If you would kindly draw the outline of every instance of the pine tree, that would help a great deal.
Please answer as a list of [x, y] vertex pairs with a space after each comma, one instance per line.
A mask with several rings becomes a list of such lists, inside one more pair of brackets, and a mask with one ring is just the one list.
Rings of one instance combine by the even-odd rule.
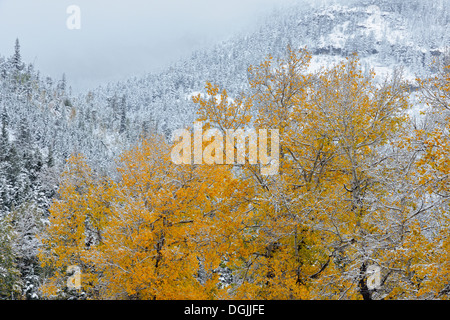
[[16, 72], [19, 72], [23, 70], [24, 66], [21, 56], [19, 39], [16, 39], [15, 43], [14, 52], [14, 53], [11, 59], [12, 65]]
[[120, 107], [120, 119], [119, 134], [120, 134], [124, 133], [127, 129], [127, 119], [126, 115], [127, 109], [126, 97], [127, 96], [123, 95], [121, 100]]
[[0, 162], [4, 161], [8, 158], [9, 144], [9, 136], [7, 131], [8, 119], [6, 108], [4, 107], [2, 112], [1, 119], [1, 126], [0, 147]]
[[10, 213], [9, 220], [16, 236], [12, 245], [16, 257], [15, 262], [18, 269], [21, 275], [21, 284], [22, 295], [27, 299], [34, 299], [38, 298], [40, 265], [37, 256], [41, 243], [38, 237], [43, 231], [43, 224], [44, 210], [38, 206], [38, 204], [32, 201], [28, 201], [23, 203]]
[[21, 298], [21, 293], [22, 283], [20, 277], [21, 275], [16, 262], [17, 255], [14, 249], [13, 244], [17, 236], [12, 228], [11, 221], [6, 217], [0, 217], [0, 299], [16, 299]]

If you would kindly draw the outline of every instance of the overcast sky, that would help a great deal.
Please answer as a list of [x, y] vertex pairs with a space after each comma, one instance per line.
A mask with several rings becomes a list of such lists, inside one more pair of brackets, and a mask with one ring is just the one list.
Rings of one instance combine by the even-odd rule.
[[[49, 75], [60, 80], [63, 71], [75, 91], [86, 89], [108, 81], [120, 79], [153, 71], [202, 46], [207, 46], [253, 26], [261, 15], [270, 12], [276, 7], [294, 0], [69, 0], [0, 0], [0, 55], [7, 56], [12, 55], [15, 38], [19, 38], [21, 44], [23, 61], [33, 62], [43, 75]], [[67, 28], [66, 22], [70, 15], [65, 12], [70, 5], [76, 5], [80, 8], [81, 30], [71, 30]]]

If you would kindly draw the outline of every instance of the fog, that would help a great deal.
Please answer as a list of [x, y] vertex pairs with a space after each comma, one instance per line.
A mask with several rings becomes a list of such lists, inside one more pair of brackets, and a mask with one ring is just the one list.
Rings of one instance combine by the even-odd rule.
[[[255, 26], [260, 17], [291, 1], [277, 0], [120, 0], [0, 0], [0, 55], [9, 56], [13, 53], [14, 41], [19, 37], [23, 61], [33, 62], [43, 76], [48, 75], [59, 80], [64, 72], [74, 91], [84, 90], [104, 83], [158, 70], [197, 49], [210, 46], [235, 34]], [[65, 12], [70, 5], [77, 5], [80, 10], [80, 29], [69, 29], [65, 23], [71, 15]]]

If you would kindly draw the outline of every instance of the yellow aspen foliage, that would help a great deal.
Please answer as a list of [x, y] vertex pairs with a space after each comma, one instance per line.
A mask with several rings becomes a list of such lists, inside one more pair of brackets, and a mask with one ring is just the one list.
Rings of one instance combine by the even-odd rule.
[[[450, 127], [449, 123], [450, 117], [450, 64], [448, 60], [448, 56], [444, 56], [444, 60], [436, 61], [434, 65], [436, 72], [434, 76], [426, 79], [418, 79], [422, 99], [430, 108], [427, 114], [431, 128], [427, 130], [419, 129], [415, 131], [415, 135], [409, 141], [411, 147], [420, 150], [420, 154], [417, 164], [416, 183], [436, 204], [432, 216], [425, 222], [417, 220], [416, 231], [410, 240], [411, 248], [416, 248], [417, 253], [415, 263], [411, 265], [416, 281], [416, 294], [419, 298], [436, 299], [448, 299], [450, 295], [450, 288], [448, 284], [450, 280], [450, 219], [448, 207], [448, 200], [450, 193]], [[426, 230], [426, 236], [424, 236], [421, 230]]]
[[95, 249], [103, 244], [104, 229], [107, 219], [111, 215], [110, 206], [111, 202], [114, 197], [113, 184], [109, 179], [97, 179], [82, 156], [72, 156], [68, 161], [68, 166], [61, 178], [58, 197], [50, 208], [49, 224], [42, 236], [43, 247], [40, 253], [40, 259], [43, 266], [51, 269], [55, 273], [43, 287], [43, 292], [49, 296], [58, 296], [66, 287], [68, 278], [66, 272], [70, 266], [76, 266], [80, 268], [83, 275], [81, 279], [84, 290], [96, 296], [95, 291], [90, 292], [97, 286], [99, 270], [95, 264], [99, 252]]
[[[240, 183], [233, 178], [225, 166], [175, 166], [170, 162], [168, 148], [161, 142], [154, 142], [145, 142], [139, 147], [122, 156], [123, 165], [119, 169], [122, 179], [119, 185], [120, 193], [107, 230], [103, 265], [107, 266], [104, 277], [108, 279], [108, 296], [145, 299], [211, 299], [223, 294], [218, 287], [218, 274], [214, 272], [225, 258], [230, 259], [236, 250], [235, 235], [243, 218], [240, 214], [245, 204], [240, 200], [241, 196], [234, 193]], [[198, 273], [204, 273], [204, 280], [199, 280]]]
[[[373, 202], [380, 201], [390, 192], [378, 176], [390, 158], [381, 152], [395, 137], [407, 118], [404, 113], [409, 107], [405, 84], [398, 73], [381, 85], [375, 83], [373, 73], [363, 74], [356, 57], [351, 57], [331, 68], [312, 73], [308, 71], [311, 55], [305, 50], [295, 51], [288, 47], [286, 57], [276, 60], [271, 57], [258, 66], [249, 68], [250, 90], [240, 96], [251, 110], [252, 119], [245, 125], [256, 128], [277, 128], [280, 133], [280, 171], [278, 175], [267, 177], [262, 176], [255, 165], [247, 164], [243, 166], [245, 179], [251, 179], [256, 197], [249, 200], [252, 207], [252, 239], [245, 245], [250, 248], [241, 266], [241, 285], [236, 291], [238, 298], [291, 299], [326, 298], [373, 298], [367, 287], [365, 270], [369, 264], [379, 262], [386, 245], [382, 242], [383, 236], [377, 225], [389, 213], [387, 209], [375, 211]], [[225, 105], [198, 97], [193, 100], [199, 104], [199, 120], [209, 120], [214, 127], [226, 128], [229, 123], [211, 115], [227, 112], [227, 105], [232, 111], [236, 106], [232, 104]], [[219, 92], [219, 88], [207, 85], [209, 96]]]
[[[420, 81], [424, 99], [432, 109], [433, 128], [417, 128], [408, 116], [410, 109], [408, 85], [398, 70], [382, 82], [371, 70], [363, 70], [357, 56], [352, 56], [332, 66], [311, 72], [311, 55], [306, 49], [296, 50], [288, 47], [284, 58], [269, 57], [261, 63], [248, 69], [249, 89], [235, 97], [212, 83], [206, 83], [205, 92], [194, 97], [199, 125], [181, 135], [191, 143], [175, 145], [155, 134], [122, 155], [117, 163], [118, 180], [96, 176], [81, 156], [72, 156], [62, 177], [58, 197], [51, 207], [49, 224], [42, 236], [43, 245], [40, 260], [50, 275], [43, 289], [49, 297], [58, 297], [65, 290], [68, 268], [78, 266], [81, 270], [81, 289], [89, 298], [111, 299], [441, 299], [450, 297], [450, 250], [448, 205], [450, 165], [449, 120], [449, 69], [445, 66], [436, 77]], [[263, 147], [268, 155], [279, 154], [277, 174], [264, 174]], [[233, 153], [227, 150], [230, 131], [249, 130], [241, 142], [246, 148], [241, 155], [239, 143], [230, 143]], [[219, 275], [225, 268], [234, 280], [225, 284]], [[183, 153], [183, 161], [173, 162], [173, 149]], [[202, 137], [195, 129], [211, 133], [212, 137]], [[259, 151], [259, 159], [254, 158], [254, 150]], [[273, 130], [267, 137], [263, 130]], [[258, 135], [254, 140], [249, 131]]]
[[[48, 286], [48, 295], [55, 294], [50, 290], [64, 287], [64, 270], [70, 265], [82, 266], [82, 289], [94, 291], [100, 299], [203, 299], [226, 298], [228, 294], [225, 289], [220, 287], [217, 270], [225, 261], [232, 261], [239, 250], [238, 231], [244, 219], [248, 204], [244, 201], [240, 190], [245, 190], [245, 183], [234, 178], [226, 166], [175, 166], [169, 159], [169, 149], [161, 137], [153, 137], [123, 155], [118, 168], [121, 179], [116, 183], [100, 183], [90, 174], [90, 170], [80, 158], [72, 158], [67, 174], [67, 182], [60, 191], [60, 199], [51, 207], [51, 220], [44, 239], [46, 250], [41, 257], [42, 263], [55, 269], [54, 276]], [[96, 241], [88, 246], [89, 227], [97, 232]]]

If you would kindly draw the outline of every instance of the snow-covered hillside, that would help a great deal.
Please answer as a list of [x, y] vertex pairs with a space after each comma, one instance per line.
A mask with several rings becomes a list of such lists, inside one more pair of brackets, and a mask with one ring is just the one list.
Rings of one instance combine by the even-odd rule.
[[333, 5], [306, 9], [302, 6], [294, 5], [288, 10], [276, 12], [263, 20], [258, 32], [240, 35], [219, 44], [208, 50], [196, 52], [188, 59], [180, 61], [164, 72], [113, 84], [92, 90], [93, 103], [101, 109], [110, 109], [106, 101], [106, 97], [127, 95], [129, 106], [127, 112], [133, 132], [137, 133], [148, 121], [157, 126], [158, 130], [169, 132], [173, 129], [189, 125], [195, 117], [194, 104], [187, 98], [194, 92], [203, 92], [206, 81], [218, 84], [229, 91], [230, 95], [237, 94], [247, 86], [247, 68], [262, 61], [270, 54], [276, 57], [284, 54], [287, 44], [297, 48], [306, 47], [313, 55], [311, 70], [335, 63], [352, 54], [357, 52], [363, 66], [368, 69], [373, 68], [380, 78], [387, 76], [396, 68], [402, 67], [405, 78], [411, 81], [413, 86], [416, 76], [428, 75], [433, 59], [443, 53], [450, 43], [449, 21], [450, 17], [448, 2], [442, 1], [398, 1], [355, 1], [350, 5]]

